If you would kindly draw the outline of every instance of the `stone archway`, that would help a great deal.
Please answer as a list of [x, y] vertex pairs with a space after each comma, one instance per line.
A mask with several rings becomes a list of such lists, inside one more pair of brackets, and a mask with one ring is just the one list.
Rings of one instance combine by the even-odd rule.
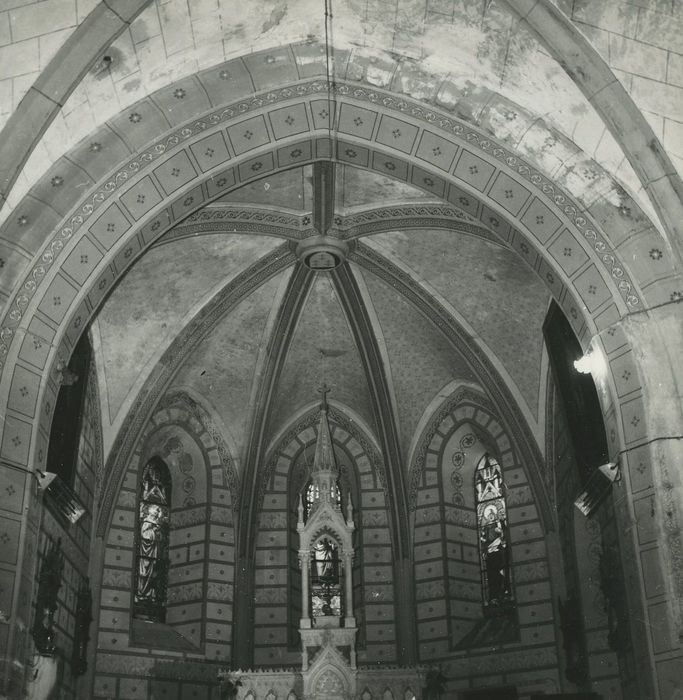
[[[331, 156], [325, 113], [324, 84], [314, 81], [220, 110], [171, 134], [128, 161], [80, 204], [46, 246], [11, 303], [0, 331], [0, 351], [4, 359], [0, 396], [5, 396], [10, 408], [2, 446], [4, 457], [28, 465], [29, 449], [40, 458], [41, 446], [34, 439], [38, 405], [54, 405], [54, 397], [36, 373], [21, 383], [28, 393], [19, 401], [13, 396], [21, 388], [3, 371], [15, 361], [28, 361], [42, 370], [56, 362], [56, 351], [35, 354], [26, 338], [42, 337], [67, 357], [75, 338], [116, 280], [145, 248], [175, 223], [218, 196], [269, 173]], [[479, 219], [529, 261], [559, 301], [585, 346], [593, 335], [609, 329], [622, 315], [643, 305], [637, 286], [605, 239], [567, 195], [508, 151], [473, 129], [418, 105], [380, 93], [341, 85], [338, 98], [340, 134], [335, 145], [339, 161], [394, 176], [465, 207], [474, 202]], [[43, 319], [40, 333], [28, 326], [35, 312]], [[629, 443], [628, 419], [623, 426], [625, 442]], [[215, 166], [216, 153], [222, 153], [223, 164]], [[213, 152], [210, 165], [201, 152]], [[641, 407], [630, 405], [631, 418]], [[41, 417], [49, 424], [50, 408]], [[294, 126], [287, 127], [287, 118], [294, 119]], [[18, 402], [23, 410], [13, 411]]]
[[[0, 387], [0, 404], [8, 407], [2, 442], [2, 457], [21, 468], [44, 463], [47, 430], [56, 398], [56, 386], [48, 381], [60, 356], [68, 356], [80, 332], [117, 279], [152, 242], [178, 221], [220, 195], [269, 173], [321, 159], [334, 159], [395, 177], [463, 207], [473, 206], [478, 219], [531, 262], [563, 307], [585, 348], [594, 337], [610, 360], [610, 373], [603, 396], [610, 449], [631, 450], [645, 444], [649, 435], [636, 361], [618, 320], [635, 309], [645, 308], [639, 286], [604, 236], [568, 195], [520, 160], [514, 153], [457, 119], [383, 92], [342, 84], [336, 99], [339, 112], [335, 143], [329, 141], [326, 87], [318, 80], [267, 93], [215, 112], [171, 133], [121, 166], [72, 211], [41, 251], [41, 255], [13, 297], [0, 331], [3, 372]], [[661, 260], [661, 250], [652, 247], [651, 260]], [[213, 157], [222, 152], [224, 162], [214, 166]], [[27, 225], [19, 206], [17, 225]], [[657, 300], [644, 295], [648, 305]]]

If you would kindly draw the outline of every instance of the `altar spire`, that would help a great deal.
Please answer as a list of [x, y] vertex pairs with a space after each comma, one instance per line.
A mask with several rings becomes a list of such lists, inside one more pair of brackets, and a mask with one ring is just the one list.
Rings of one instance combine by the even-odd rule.
[[332, 442], [331, 433], [328, 420], [328, 413], [327, 394], [331, 389], [324, 383], [318, 391], [322, 396], [320, 409], [317, 439], [313, 465], [311, 471], [312, 476], [327, 474], [331, 474], [335, 480], [338, 474], [338, 470]]

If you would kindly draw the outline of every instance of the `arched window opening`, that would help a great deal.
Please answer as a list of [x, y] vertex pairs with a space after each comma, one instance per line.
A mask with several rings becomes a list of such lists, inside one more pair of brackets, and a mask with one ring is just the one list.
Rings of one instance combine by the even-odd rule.
[[317, 540], [312, 548], [310, 573], [311, 577], [311, 609], [312, 617], [316, 618], [329, 616], [342, 617], [342, 589], [340, 573], [339, 552], [339, 547], [336, 541], [328, 536], [324, 536]]
[[165, 622], [169, 564], [169, 548], [171, 485], [170, 473], [164, 461], [155, 456], [150, 459], [143, 470], [140, 488], [137, 533], [134, 597], [134, 616], [141, 619], [159, 622]]
[[485, 612], [493, 614], [500, 610], [509, 608], [513, 603], [510, 568], [510, 547], [502, 469], [496, 460], [486, 453], [480, 461], [475, 471], [475, 495], [484, 607]]
[[47, 470], [57, 475], [61, 482], [70, 488], [74, 487], [74, 480], [78, 463], [78, 452], [81, 435], [84, 410], [86, 401], [88, 377], [92, 353], [88, 333], [84, 332], [77, 343], [67, 366], [62, 366], [60, 370], [60, 386], [51, 427], [47, 458]]

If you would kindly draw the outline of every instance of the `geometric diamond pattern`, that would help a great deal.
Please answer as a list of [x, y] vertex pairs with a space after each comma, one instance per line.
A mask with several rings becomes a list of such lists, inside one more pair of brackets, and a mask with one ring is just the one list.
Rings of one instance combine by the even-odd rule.
[[541, 243], [545, 244], [560, 226], [560, 219], [542, 202], [538, 198], [534, 198], [531, 204], [522, 216], [521, 221]]
[[102, 212], [97, 220], [88, 228], [95, 237], [107, 250], [111, 248], [118, 239], [130, 228], [130, 224], [118, 204], [115, 202], [110, 205]]
[[572, 277], [588, 260], [588, 255], [584, 249], [575, 239], [569, 230], [564, 229], [559, 236], [548, 248], [549, 251], [560, 267], [562, 267], [568, 277]]
[[125, 193], [121, 198], [121, 201], [134, 219], [138, 220], [151, 209], [160, 202], [162, 198], [151, 177], [146, 176]]
[[40, 383], [40, 375], [17, 365], [15, 368], [10, 389], [8, 407], [29, 417], [33, 417]]
[[640, 382], [632, 351], [628, 351], [616, 358], [610, 360], [610, 366], [613, 378], [617, 389], [617, 393], [620, 398], [634, 391], [640, 389]]
[[231, 145], [236, 155], [241, 155], [260, 146], [264, 145], [270, 142], [270, 137], [263, 117], [259, 115], [234, 125], [228, 126], [227, 131]]
[[[166, 195], [171, 194], [188, 182], [196, 177], [197, 173], [189, 158], [188, 154], [184, 151], [180, 151], [153, 170]], [[131, 207], [131, 202], [127, 200], [126, 205]]]
[[275, 138], [280, 139], [290, 136], [309, 131], [309, 123], [306, 108], [304, 103], [300, 103], [283, 108], [274, 110], [269, 113], [269, 119]]
[[[522, 207], [529, 198], [530, 192], [524, 187], [505, 173], [501, 172], [497, 177], [492, 186], [489, 192], [491, 198], [515, 216], [519, 213]], [[539, 221], [535, 226], [539, 232], [543, 232], [543, 221]], [[539, 212], [544, 213], [544, 210], [539, 209]], [[557, 223], [559, 226], [559, 219]]]
[[376, 138], [377, 142], [389, 146], [405, 153], [411, 153], [418, 131], [415, 126], [390, 116], [384, 115], [381, 119], [380, 124]]
[[218, 132], [205, 138], [189, 147], [203, 172], [210, 170], [229, 159], [230, 155], [222, 132]]
[[589, 312], [592, 313], [611, 297], [610, 291], [595, 265], [591, 265], [575, 279], [575, 286]]
[[476, 189], [483, 192], [486, 188], [495, 170], [491, 164], [475, 155], [469, 151], [463, 150], [459, 157], [453, 174]]
[[428, 131], [424, 131], [417, 149], [416, 156], [422, 160], [428, 161], [440, 169], [448, 172], [452, 166], [457, 150], [457, 146], [439, 136]]
[[84, 237], [76, 246], [64, 263], [63, 268], [79, 285], [83, 284], [92, 271], [97, 265], [102, 258], [102, 254], [94, 244], [88, 237]]

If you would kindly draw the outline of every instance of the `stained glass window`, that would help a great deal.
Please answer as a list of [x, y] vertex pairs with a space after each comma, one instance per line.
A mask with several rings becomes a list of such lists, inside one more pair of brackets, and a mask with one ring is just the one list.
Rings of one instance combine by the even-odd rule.
[[168, 553], [170, 522], [171, 484], [170, 474], [166, 465], [159, 457], [153, 457], [144, 467], [140, 489], [137, 531], [137, 550], [136, 554], [134, 612], [135, 617], [164, 623], [168, 581], [169, 557]]
[[311, 608], [313, 617], [332, 616], [341, 616], [341, 588], [338, 546], [335, 541], [325, 536], [319, 540], [313, 545], [311, 567]]
[[[306, 520], [310, 514], [315, 503], [320, 500], [319, 486], [312, 481], [309, 481], [305, 490], [305, 515]], [[337, 484], [332, 484], [331, 501], [341, 507], [341, 492]]]
[[496, 460], [486, 453], [477, 466], [475, 473], [475, 495], [479, 540], [484, 609], [493, 612], [497, 609], [509, 607], [512, 601], [509, 548], [509, 541], [502, 469]]

